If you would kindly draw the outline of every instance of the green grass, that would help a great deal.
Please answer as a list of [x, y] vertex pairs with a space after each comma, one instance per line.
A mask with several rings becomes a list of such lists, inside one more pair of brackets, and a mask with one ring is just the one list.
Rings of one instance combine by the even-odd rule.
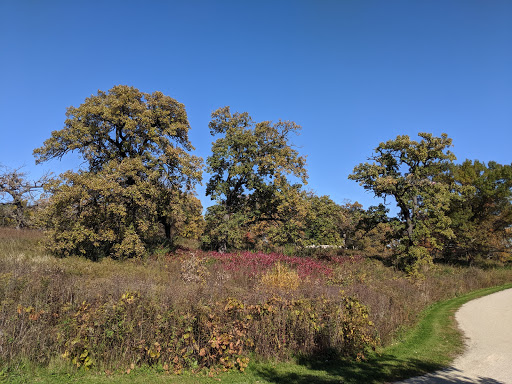
[[282, 383], [297, 384], [316, 383], [323, 384], [344, 383], [348, 384], [363, 383], [382, 383], [402, 379], [446, 367], [463, 348], [463, 338], [456, 326], [454, 314], [459, 307], [468, 301], [512, 287], [512, 283], [500, 286], [478, 290], [449, 300], [436, 303], [423, 312], [419, 323], [412, 329], [402, 334], [395, 342], [381, 351], [369, 355], [366, 361], [359, 362], [347, 359], [331, 359], [327, 357], [299, 358], [295, 363], [252, 363], [246, 373], [231, 372], [210, 378], [205, 376], [191, 375], [172, 376], [153, 369], [136, 369], [128, 374], [124, 373], [117, 373], [110, 375], [103, 373], [75, 372], [68, 367], [57, 364], [47, 369], [24, 367], [20, 367], [18, 372], [0, 372], [0, 379], [12, 383], [178, 383], [182, 384], [197, 383]]

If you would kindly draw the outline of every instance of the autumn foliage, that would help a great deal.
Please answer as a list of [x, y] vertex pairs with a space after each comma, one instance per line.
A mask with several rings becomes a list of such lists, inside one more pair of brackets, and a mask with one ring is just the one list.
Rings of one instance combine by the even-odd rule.
[[419, 312], [434, 301], [454, 296], [473, 289], [510, 281], [510, 270], [459, 269], [448, 267], [430, 271], [424, 279], [413, 280], [404, 273], [384, 266], [381, 262], [361, 257], [334, 257], [322, 260], [311, 257], [293, 257], [279, 254], [184, 251], [174, 254], [160, 253], [144, 260], [115, 261], [107, 258], [98, 262], [72, 257], [58, 259], [41, 252], [38, 232], [1, 231], [0, 236], [1, 261], [0, 266], [0, 328], [0, 364], [11, 369], [28, 362], [44, 366], [61, 362], [79, 370], [86, 369], [126, 372], [148, 366], [173, 375], [187, 371], [213, 373], [228, 370], [244, 371], [253, 359], [289, 360], [297, 356], [326, 356], [364, 359], [369, 350], [389, 342], [397, 330], [414, 322]]

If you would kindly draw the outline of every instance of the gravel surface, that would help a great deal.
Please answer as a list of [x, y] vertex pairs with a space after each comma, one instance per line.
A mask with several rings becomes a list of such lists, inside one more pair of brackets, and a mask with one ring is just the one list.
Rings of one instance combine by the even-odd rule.
[[418, 384], [422, 383], [439, 384], [453, 384], [458, 383], [477, 384], [512, 384], [512, 289], [508, 289], [469, 302], [463, 305], [456, 314], [456, 319], [466, 338], [467, 347], [465, 353], [456, 359], [452, 367], [424, 376], [412, 378], [396, 384]]

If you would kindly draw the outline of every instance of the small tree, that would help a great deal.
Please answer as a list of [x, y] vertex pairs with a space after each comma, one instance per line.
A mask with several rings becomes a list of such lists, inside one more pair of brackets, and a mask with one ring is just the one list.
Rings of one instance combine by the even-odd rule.
[[143, 255], [149, 247], [164, 237], [169, 241], [176, 230], [173, 225], [181, 221], [175, 217], [175, 206], [193, 192], [195, 184], [201, 180], [201, 159], [189, 153], [193, 148], [188, 138], [189, 125], [184, 106], [173, 99], [158, 92], [148, 94], [127, 86], [115, 86], [106, 93], [101, 91], [85, 100], [78, 108], [69, 107], [64, 129], [52, 132], [52, 136], [39, 148], [34, 151], [37, 163], [62, 157], [69, 152], [76, 151], [86, 160], [88, 166], [86, 170], [64, 173], [59, 180], [50, 186], [52, 194], [46, 214], [50, 237], [50, 248], [59, 255], [80, 254], [93, 258], [108, 256], [122, 258]]
[[440, 137], [435, 137], [431, 134], [425, 133], [419, 133], [420, 141], [411, 140], [408, 135], [399, 136], [395, 139], [380, 144], [375, 150], [375, 155], [369, 158], [373, 163], [364, 163], [356, 166], [349, 178], [359, 182], [366, 190], [370, 190], [378, 197], [390, 197], [394, 198], [399, 209], [399, 217], [402, 223], [404, 236], [400, 239], [402, 251], [399, 263], [413, 273], [421, 263], [429, 263], [432, 259], [432, 252], [442, 249], [443, 244], [437, 241], [437, 236], [449, 237], [453, 236], [447, 211], [452, 197], [449, 184], [442, 182], [442, 176], [449, 168], [455, 157], [448, 149], [452, 143], [445, 133]]
[[310, 205], [305, 221], [306, 235], [306, 245], [320, 245], [345, 246], [345, 235], [344, 231], [349, 220], [346, 210], [341, 206], [337, 204], [328, 196], [318, 196], [310, 192], [306, 198]]
[[17, 230], [29, 225], [28, 212], [28, 208], [30, 204], [34, 200], [36, 191], [41, 190], [45, 184], [49, 181], [51, 175], [47, 174], [35, 181], [27, 180], [27, 173], [21, 172], [21, 168], [13, 169], [9, 169], [4, 167], [4, 171], [0, 175], [0, 204], [6, 208], [5, 212], [13, 222]]

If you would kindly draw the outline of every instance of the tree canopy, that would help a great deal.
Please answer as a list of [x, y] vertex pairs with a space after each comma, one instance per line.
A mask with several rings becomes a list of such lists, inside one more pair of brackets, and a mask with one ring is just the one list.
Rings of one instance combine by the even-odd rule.
[[189, 125], [184, 106], [170, 97], [158, 92], [148, 94], [131, 87], [121, 85], [89, 97], [77, 108], [69, 107], [63, 130], [54, 131], [44, 145], [34, 151], [37, 163], [60, 157], [75, 150], [87, 161], [87, 169], [77, 172], [66, 172], [50, 188], [53, 194], [48, 208], [47, 222], [50, 228], [51, 249], [60, 254], [79, 254], [100, 256], [128, 257], [140, 255], [160, 237], [160, 228], [170, 241], [173, 223], [179, 222], [172, 217], [177, 202], [189, 199], [189, 194], [193, 193], [195, 184], [201, 180], [201, 159], [189, 153], [193, 148], [188, 138]]
[[[229, 106], [212, 112], [212, 119], [209, 125], [211, 134], [220, 137], [212, 144], [212, 154], [207, 159], [207, 171], [212, 176], [207, 184], [206, 195], [216, 201], [218, 207], [209, 209], [207, 221], [211, 223], [207, 228], [211, 228], [209, 242], [217, 242], [210, 237], [223, 238], [224, 247], [228, 238], [233, 237], [225, 231], [230, 231], [228, 222], [237, 221], [236, 228], [240, 229], [263, 222], [289, 222], [288, 218], [298, 208], [289, 204], [291, 198], [299, 193], [300, 185], [294, 185], [289, 176], [294, 177], [303, 183], [307, 181], [306, 161], [290, 143], [290, 135], [299, 133], [300, 127], [293, 122], [281, 121], [274, 123], [267, 121], [255, 123], [247, 113], [231, 113]], [[218, 233], [224, 227], [224, 234]]]
[[50, 180], [50, 174], [47, 174], [35, 181], [28, 180], [26, 173], [21, 171], [21, 168], [11, 169], [4, 167], [4, 171], [0, 172], [0, 204], [4, 209], [4, 215], [14, 222], [15, 227], [18, 229], [28, 226], [30, 221], [28, 213], [28, 205], [34, 202], [35, 194], [36, 190], [42, 190], [43, 186]]
[[287, 121], [273, 124], [268, 121], [254, 123], [247, 112], [231, 114], [229, 106], [219, 109], [212, 113], [212, 119], [209, 125], [212, 136], [224, 135], [213, 143], [211, 156], [207, 158], [208, 171], [212, 176], [208, 182], [206, 195], [215, 200], [219, 200], [230, 210], [235, 210], [241, 205], [248, 205], [263, 212], [267, 202], [275, 190], [289, 183], [287, 176], [292, 174], [306, 184], [307, 174], [305, 167], [305, 157], [301, 157], [295, 149], [289, 144], [290, 135], [299, 133], [300, 127], [296, 123]]
[[310, 192], [306, 197], [309, 205], [305, 220], [306, 244], [311, 245], [321, 245], [344, 246], [346, 237], [346, 229], [350, 220], [347, 210], [343, 207], [337, 204], [327, 196], [317, 196]]
[[375, 150], [375, 155], [369, 158], [373, 163], [364, 163], [356, 166], [349, 178], [359, 182], [366, 190], [370, 190], [378, 197], [390, 197], [394, 198], [399, 209], [399, 218], [403, 224], [404, 236], [401, 240], [403, 250], [402, 261], [409, 266], [425, 261], [429, 261], [434, 250], [442, 248], [442, 244], [437, 241], [437, 235], [451, 237], [450, 220], [446, 213], [449, 207], [451, 197], [449, 185], [442, 181], [441, 175], [447, 171], [455, 158], [454, 154], [447, 149], [451, 146], [452, 141], [446, 134], [436, 137], [428, 133], [419, 133], [420, 141], [411, 140], [407, 135], [399, 136], [395, 139], [380, 144]]
[[108, 164], [113, 161], [120, 163], [125, 159], [138, 158], [143, 169], [157, 170], [161, 175], [163, 183], [184, 186], [190, 189], [201, 178], [200, 169], [201, 159], [188, 153], [194, 149], [188, 138], [189, 125], [184, 105], [160, 92], [148, 94], [129, 86], [119, 85], [106, 92], [101, 91], [85, 100], [78, 108], [72, 106], [67, 109], [65, 127], [61, 130], [52, 132], [51, 137], [45, 141], [43, 146], [34, 150], [37, 164], [55, 158], [62, 158], [67, 152], [76, 151], [88, 162], [88, 171], [98, 173]]
[[450, 260], [464, 260], [471, 263], [478, 259], [485, 259], [492, 258], [505, 261], [510, 255], [512, 248], [511, 238], [512, 218], [512, 165], [502, 165], [495, 162], [484, 163], [477, 160], [466, 160], [461, 164], [451, 166], [448, 178], [458, 187], [457, 198], [453, 199], [448, 214], [451, 220], [455, 237], [449, 240], [446, 251], [446, 257]]

